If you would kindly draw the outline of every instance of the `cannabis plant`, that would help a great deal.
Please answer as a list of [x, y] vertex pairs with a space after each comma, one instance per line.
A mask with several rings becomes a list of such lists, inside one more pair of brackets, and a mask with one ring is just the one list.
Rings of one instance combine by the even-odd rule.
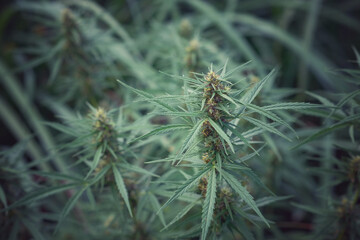
[[120, 81], [121, 85], [131, 89], [145, 100], [154, 103], [158, 108], [156, 114], [175, 117], [179, 119], [177, 123], [159, 127], [144, 135], [137, 138], [139, 140], [157, 134], [182, 130], [188, 132], [176, 155], [163, 160], [157, 160], [151, 162], [169, 161], [177, 166], [189, 168], [185, 182], [175, 189], [171, 197], [160, 209], [165, 211], [167, 206], [182, 196], [191, 189], [197, 194], [197, 198], [192, 200], [164, 229], [168, 228], [182, 218], [195, 206], [197, 202], [201, 202], [202, 208], [194, 217], [201, 217], [201, 221], [192, 220], [193, 226], [190, 231], [193, 236], [201, 235], [201, 239], [206, 239], [209, 235], [213, 237], [218, 236], [223, 232], [236, 230], [246, 238], [253, 238], [246, 225], [245, 220], [255, 224], [262, 223], [270, 227], [269, 223], [258, 208], [276, 200], [285, 199], [273, 196], [259, 199], [256, 203], [249, 191], [250, 186], [246, 182], [247, 178], [264, 189], [273, 194], [245, 163], [252, 157], [259, 154], [266, 144], [261, 137], [262, 132], [268, 132], [279, 136], [290, 141], [290, 138], [276, 128], [284, 126], [294, 132], [291, 126], [275, 114], [275, 110], [294, 109], [303, 109], [316, 107], [316, 105], [305, 103], [281, 103], [260, 107], [252, 103], [268, 80], [274, 77], [275, 70], [271, 71], [265, 78], [246, 87], [237, 88], [237, 83], [229, 82], [227, 77], [237, 69], [226, 72], [226, 63], [220, 70], [214, 71], [212, 65], [207, 74], [193, 73], [194, 78], [186, 77], [180, 77], [184, 81], [183, 94], [179, 96], [169, 95], [155, 97], [145, 92], [135, 89]]
[[[139, 215], [144, 214], [138, 204], [144, 204], [142, 194], [151, 195], [151, 193], [147, 193], [147, 184], [141, 185], [148, 181], [148, 177], [155, 176], [152, 172], [142, 168], [136, 164], [137, 155], [135, 149], [127, 144], [131, 137], [128, 133], [131, 127], [121, 126], [121, 115], [116, 125], [110, 114], [100, 107], [96, 109], [91, 106], [91, 111], [87, 117], [67, 120], [67, 126], [54, 123], [47, 124], [66, 135], [62, 136], [69, 142], [63, 146], [57, 151], [64, 152], [64, 156], [76, 156], [77, 160], [69, 166], [70, 174], [37, 171], [33, 173], [44, 178], [40, 185], [32, 188], [32, 192], [4, 209], [8, 212], [18, 208], [64, 191], [69, 199], [63, 207], [54, 227], [55, 234], [63, 223], [67, 215], [74, 209], [76, 218], [83, 221], [83, 230], [96, 237], [99, 230], [103, 232], [109, 231], [100, 228], [92, 229], [87, 225], [103, 220], [105, 227], [110, 228], [109, 223], [116, 224], [121, 221], [123, 228], [120, 232], [115, 230], [109, 236], [122, 236], [126, 237], [135, 236], [134, 239], [144, 239], [148, 233], [144, 230], [139, 233], [137, 227], [142, 228], [141, 225], [147, 223], [137, 219], [133, 214]], [[114, 214], [111, 210], [106, 220], [102, 216], [93, 216], [97, 204], [109, 200], [109, 194], [114, 198], [109, 201], [114, 204], [119, 201], [125, 203], [117, 206], [118, 212]], [[49, 212], [58, 211], [44, 202], [40, 207], [47, 207]], [[156, 210], [159, 204], [156, 199], [153, 199], [153, 206]], [[85, 193], [86, 199], [80, 199]], [[60, 184], [55, 180], [62, 180]], [[105, 208], [103, 211], [108, 212]]]
[[[315, 142], [312, 149], [308, 149], [309, 158], [311, 158], [318, 162], [319, 167], [313, 167], [311, 172], [319, 174], [322, 178], [323, 185], [319, 191], [324, 195], [319, 196], [322, 207], [318, 208], [311, 206], [297, 205], [300, 207], [312, 213], [316, 216], [316, 226], [313, 237], [317, 239], [327, 239], [333, 235], [337, 239], [356, 239], [360, 237], [360, 233], [357, 227], [360, 223], [359, 194], [360, 190], [359, 151], [358, 147], [359, 143], [358, 137], [359, 115], [359, 97], [360, 92], [358, 89], [360, 73], [358, 69], [343, 70], [347, 75], [344, 76], [345, 86], [348, 90], [355, 86], [356, 90], [330, 96], [326, 99], [318, 95], [311, 94], [321, 99], [333, 108], [319, 114], [324, 122], [324, 126], [312, 134], [301, 141], [296, 147], [299, 147], [309, 142]], [[327, 142], [331, 141], [334, 145], [330, 147], [325, 146], [317, 140], [321, 140]], [[360, 67], [360, 57], [355, 50], [357, 58], [356, 62]], [[323, 149], [323, 152], [319, 154], [318, 149]], [[347, 128], [346, 132], [339, 131]]]

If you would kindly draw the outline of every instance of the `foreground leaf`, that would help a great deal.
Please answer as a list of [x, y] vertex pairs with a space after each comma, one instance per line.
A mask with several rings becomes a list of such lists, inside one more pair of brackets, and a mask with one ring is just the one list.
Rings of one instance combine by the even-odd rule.
[[288, 137], [286, 136], [278, 130], [271, 125], [263, 122], [257, 119], [248, 116], [244, 116], [241, 118], [243, 118], [249, 122], [263, 129], [276, 134], [286, 139], [291, 142], [292, 140]]
[[120, 194], [124, 200], [125, 203], [128, 209], [129, 213], [131, 217], [133, 216], [132, 213], [129, 201], [127, 189], [126, 188], [122, 177], [120, 173], [120, 172], [114, 164], [112, 168], [113, 170], [113, 172], [115, 179], [116, 184]]
[[135, 139], [131, 141], [131, 143], [154, 135], [166, 133], [173, 131], [184, 129], [188, 129], [191, 127], [187, 124], [171, 124], [173, 125], [168, 125], [159, 127], [153, 130], [148, 133], [136, 138]]
[[214, 209], [216, 196], [216, 172], [215, 168], [213, 168], [208, 179], [207, 189], [205, 199], [203, 204], [202, 213], [202, 226], [201, 224], [202, 231], [201, 240], [205, 240], [210, 226], [213, 218]]
[[75, 205], [77, 201], [81, 196], [83, 193], [88, 187], [88, 185], [86, 185], [69, 199], [66, 204], [61, 213], [58, 223], [56, 227], [55, 232], [57, 232], [61, 224], [65, 218], [69, 213]]
[[162, 206], [158, 212], [158, 213], [172, 202], [181, 196], [188, 190], [196, 183], [197, 183], [204, 174], [208, 172], [210, 168], [208, 167], [198, 172], [184, 183], [183, 185], [179, 187], [168, 201]]
[[264, 217], [258, 208], [253, 198], [243, 185], [233, 176], [229, 173], [223, 170], [222, 171], [221, 170], [222, 174], [223, 177], [233, 190], [238, 193], [241, 198], [254, 210], [265, 223], [269, 228], [269, 224], [268, 222]]

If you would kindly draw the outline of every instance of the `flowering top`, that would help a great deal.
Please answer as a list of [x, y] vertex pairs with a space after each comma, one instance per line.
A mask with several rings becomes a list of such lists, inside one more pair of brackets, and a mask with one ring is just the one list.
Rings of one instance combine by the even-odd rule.
[[230, 90], [230, 88], [226, 86], [221, 82], [220, 77], [219, 75], [212, 71], [211, 71], [204, 77], [207, 83], [203, 91], [203, 97], [205, 98], [205, 102], [206, 110], [208, 114], [209, 117], [216, 121], [222, 118], [223, 115], [219, 109], [219, 104], [225, 101], [224, 100], [223, 97], [219, 94], [222, 92], [226, 92]]

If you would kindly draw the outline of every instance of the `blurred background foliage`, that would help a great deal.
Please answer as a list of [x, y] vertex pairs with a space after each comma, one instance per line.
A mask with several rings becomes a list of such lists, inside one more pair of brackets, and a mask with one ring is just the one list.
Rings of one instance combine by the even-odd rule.
[[[234, 69], [245, 62], [252, 61], [229, 77], [234, 83], [242, 79], [244, 85], [254, 84], [264, 77], [274, 68], [280, 69], [275, 77], [268, 82], [254, 101], [260, 106], [288, 101], [302, 101], [322, 104], [328, 108], [302, 110], [296, 113], [283, 112], [278, 113], [296, 129], [299, 139], [286, 129], [281, 129], [294, 140], [290, 143], [275, 135], [265, 135], [261, 138], [268, 143], [266, 148], [249, 163], [266, 186], [278, 196], [292, 196], [287, 200], [277, 202], [262, 208], [263, 215], [273, 222], [270, 228], [243, 223], [252, 231], [251, 235], [230, 232], [217, 237], [228, 239], [360, 239], [360, 219], [359, 197], [360, 181], [359, 114], [360, 54], [360, 2], [356, 0], [228, 0], [224, 1], [178, 0], [171, 1], [113, 0], [98, 1], [76, 0], [17, 0], [0, 2], [0, 120], [2, 127], [0, 133], [1, 158], [0, 173], [0, 219], [1, 239], [78, 239], [84, 237], [91, 239], [166, 239], [184, 236], [193, 219], [186, 220], [171, 231], [160, 231], [184, 206], [181, 202], [165, 212], [157, 215], [157, 211], [170, 195], [168, 189], [189, 174], [184, 170], [170, 167], [169, 163], [147, 164], [143, 162], [165, 158], [179, 150], [182, 133], [158, 135], [134, 144], [129, 144], [137, 135], [147, 133], [152, 126], [173, 123], [171, 118], [151, 114], [154, 108], [148, 101], [138, 101], [134, 94], [119, 84], [116, 79], [156, 96], [167, 94], [179, 95], [183, 93], [183, 82], [174, 76], [194, 77], [194, 72], [206, 73], [211, 63], [218, 69], [228, 60], [228, 69]], [[115, 167], [111, 166], [114, 175], [107, 175], [101, 162], [110, 161], [99, 157], [100, 152], [109, 158], [113, 156], [110, 144], [120, 144], [125, 152], [120, 172], [135, 216], [130, 218], [122, 189], [118, 195], [113, 182], [120, 183]], [[254, 198], [264, 197], [263, 189], [245, 182]]]

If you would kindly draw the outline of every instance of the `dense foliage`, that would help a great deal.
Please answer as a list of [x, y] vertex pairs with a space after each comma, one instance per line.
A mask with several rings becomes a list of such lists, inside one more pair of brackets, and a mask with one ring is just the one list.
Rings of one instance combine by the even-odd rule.
[[355, 0], [334, 1], [266, 0], [222, 1], [185, 0], [165, 1], [16, 0], [5, 2], [0, 13], [0, 92], [1, 134], [0, 155], [0, 239], [260, 239], [317, 239], [360, 240], [360, 89], [359, 18], [360, 3]]

